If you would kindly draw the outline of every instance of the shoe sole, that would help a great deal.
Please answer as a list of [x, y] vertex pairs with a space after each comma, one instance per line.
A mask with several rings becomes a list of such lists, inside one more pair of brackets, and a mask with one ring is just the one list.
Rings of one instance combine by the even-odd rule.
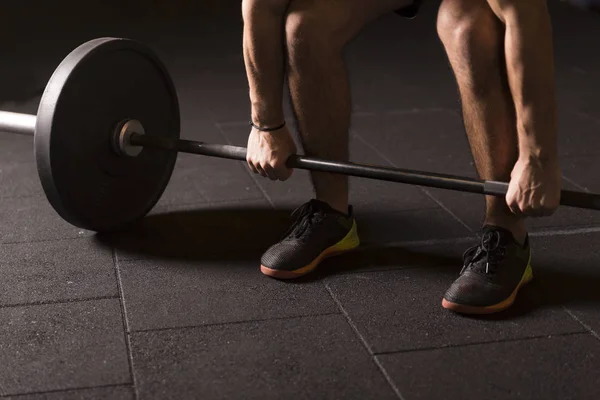
[[518, 286], [514, 290], [509, 297], [501, 302], [494, 305], [482, 307], [465, 305], [463, 304], [451, 302], [445, 299], [442, 300], [442, 306], [449, 310], [463, 314], [475, 314], [480, 315], [497, 313], [505, 310], [512, 306], [521, 287], [530, 282], [533, 278], [533, 271], [529, 262]]
[[261, 272], [268, 276], [279, 279], [296, 279], [313, 271], [323, 261], [327, 258], [347, 252], [359, 246], [360, 242], [357, 233], [356, 222], [353, 222], [353, 226], [345, 237], [340, 241], [334, 245], [326, 249], [316, 258], [310, 263], [298, 269], [291, 271], [272, 269], [261, 264]]

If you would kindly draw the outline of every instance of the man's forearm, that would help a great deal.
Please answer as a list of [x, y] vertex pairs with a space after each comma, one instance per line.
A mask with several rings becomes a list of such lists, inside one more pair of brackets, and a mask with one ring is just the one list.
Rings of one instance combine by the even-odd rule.
[[557, 112], [552, 31], [550, 18], [544, 1], [536, 0], [518, 1], [499, 1], [504, 7], [503, 19], [506, 25], [505, 48], [508, 79], [515, 106], [519, 139], [519, 152], [521, 157], [542, 160], [555, 160], [557, 156]]
[[249, 92], [252, 109], [252, 121], [262, 126], [271, 126], [278, 125], [284, 120], [282, 102], [283, 98], [284, 66], [284, 28], [285, 14], [289, 0], [272, 0], [268, 1], [252, 0], [244, 0], [242, 4], [244, 22], [243, 45], [243, 51], [249, 87]]

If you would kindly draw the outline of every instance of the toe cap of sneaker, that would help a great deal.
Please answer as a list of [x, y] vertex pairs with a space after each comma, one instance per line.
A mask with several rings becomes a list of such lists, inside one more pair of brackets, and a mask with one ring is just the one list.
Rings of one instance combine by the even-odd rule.
[[476, 275], [467, 273], [458, 278], [450, 287], [444, 295], [444, 299], [449, 302], [476, 307], [483, 307], [492, 306], [505, 300], [512, 292], [512, 291], [492, 283], [483, 278]]
[[284, 241], [272, 246], [265, 252], [261, 258], [261, 264], [269, 269], [278, 270], [283, 270], [292, 271], [303, 267], [311, 262], [314, 256], [294, 242], [286, 242]]

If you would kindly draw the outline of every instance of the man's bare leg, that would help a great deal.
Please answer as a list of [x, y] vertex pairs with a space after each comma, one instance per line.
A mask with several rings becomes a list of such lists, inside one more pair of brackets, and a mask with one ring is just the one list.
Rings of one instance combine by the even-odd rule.
[[[343, 56], [344, 47], [364, 26], [383, 15], [411, 3], [411, 0], [292, 0], [288, 12], [286, 23], [286, 39], [288, 55], [288, 76], [290, 92], [293, 106], [305, 150], [308, 155], [316, 156], [339, 161], [347, 161], [349, 157], [348, 138], [351, 116], [351, 94], [347, 71]], [[336, 210], [344, 213], [348, 212], [348, 178], [342, 175], [314, 172], [310, 172], [317, 199], [327, 203]]]
[[532, 280], [531, 251], [524, 221], [525, 216], [549, 215], [557, 207], [560, 194], [560, 172], [557, 166], [556, 131], [551, 30], [545, 0], [444, 0], [440, 8], [438, 19], [438, 30], [456, 77], [462, 103], [465, 126], [479, 174], [484, 179], [510, 181], [506, 198], [487, 197], [486, 202], [486, 217], [481, 242], [464, 252], [463, 267], [460, 274], [444, 295], [442, 306], [457, 312], [478, 314], [499, 312], [512, 305], [520, 288]]
[[[504, 51], [504, 26], [485, 1], [461, 0], [445, 0], [440, 7], [438, 18], [438, 32], [446, 51], [457, 81], [462, 105], [463, 119], [476, 166], [481, 179], [509, 182], [512, 169], [518, 158], [518, 140], [514, 107], [506, 75]], [[526, 235], [525, 219], [512, 213], [503, 197], [486, 196], [486, 206], [485, 223], [502, 227], [511, 231], [517, 240], [522, 243]]]
[[[291, 98], [304, 148], [308, 155], [335, 160], [347, 161], [349, 156], [348, 141], [351, 112], [351, 98], [347, 72], [342, 53], [345, 46], [366, 24], [395, 9], [412, 3], [412, 0], [292, 0], [287, 11], [285, 23], [288, 75]], [[360, 243], [356, 221], [348, 206], [348, 178], [342, 175], [311, 173], [317, 201], [308, 201], [296, 210], [294, 222], [282, 240], [267, 249], [261, 258], [261, 270], [263, 274], [279, 279], [293, 279], [311, 272], [327, 257], [345, 252], [357, 247]], [[257, 139], [258, 147], [262, 149], [255, 154], [273, 153], [267, 149], [274, 146], [261, 146]]]

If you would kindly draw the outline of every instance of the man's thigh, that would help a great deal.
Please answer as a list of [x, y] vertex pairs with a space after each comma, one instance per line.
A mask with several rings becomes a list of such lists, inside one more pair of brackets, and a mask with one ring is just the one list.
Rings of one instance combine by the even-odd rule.
[[406, 10], [411, 13], [410, 9], [420, 2], [419, 0], [292, 0], [288, 9], [288, 21], [293, 26], [296, 22], [302, 24], [303, 22], [310, 26], [317, 28], [323, 34], [333, 34], [343, 43], [347, 42], [368, 24], [387, 14], [402, 10]]

